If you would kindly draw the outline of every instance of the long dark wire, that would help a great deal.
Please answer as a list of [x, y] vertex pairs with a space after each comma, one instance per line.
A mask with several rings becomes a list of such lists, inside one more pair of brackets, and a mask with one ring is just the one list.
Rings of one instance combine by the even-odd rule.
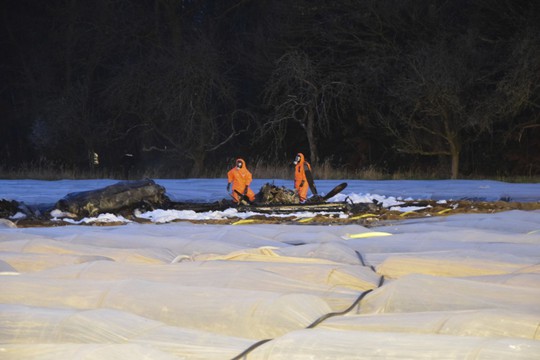
[[[336, 316], [343, 315], [349, 312], [356, 307], [363, 298], [375, 289], [369, 289], [369, 290], [362, 292], [348, 308], [342, 311], [329, 313], [323, 315], [316, 320], [311, 324], [304, 329], [309, 329], [313, 328], [328, 318]], [[231, 359], [232, 360], [240, 360], [252, 351], [273, 339], [265, 339], [257, 342], [253, 344], [246, 349], [241, 353]], [[363, 258], [359, 252], [355, 251], [360, 261], [361, 265], [365, 267], [366, 265]], [[384, 282], [384, 276], [381, 276], [378, 283], [377, 288], [381, 287]], [[370, 269], [375, 272], [374, 266], [370, 266]]]

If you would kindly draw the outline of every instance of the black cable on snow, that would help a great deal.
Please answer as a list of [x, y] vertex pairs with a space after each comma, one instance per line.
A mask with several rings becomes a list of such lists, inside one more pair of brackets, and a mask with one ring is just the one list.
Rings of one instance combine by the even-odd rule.
[[[370, 289], [366, 291], [365, 291], [359, 295], [355, 301], [346, 309], [342, 311], [329, 313], [322, 316], [307, 327], [305, 328], [308, 329], [313, 328], [323, 321], [331, 317], [342, 315], [343, 315], [349, 312], [355, 307], [356, 307], [361, 300], [369, 293], [373, 291], [375, 289]], [[382, 285], [384, 281], [384, 277], [382, 275], [378, 282], [377, 288], [381, 286]]]
[[[349, 312], [356, 307], [365, 296], [375, 289], [370, 289], [361, 293], [349, 307], [343, 311], [327, 313], [328, 314], [323, 315], [310, 324], [304, 329], [310, 329], [315, 327], [322, 322], [327, 319], [335, 316], [344, 315]], [[252, 351], [273, 339], [265, 339], [257, 342], [253, 344], [238, 355], [232, 358], [231, 360], [239, 360], [245, 357]], [[362, 266], [366, 267], [366, 265], [361, 254], [357, 251], [355, 251], [360, 260]], [[382, 286], [384, 282], [384, 276], [381, 276], [378, 284], [376, 288], [378, 288]], [[369, 266], [371, 270], [375, 272], [375, 268], [373, 266]]]
[[[366, 265], [364, 261], [363, 257], [359, 251], [355, 250], [355, 252], [360, 261], [361, 265], [365, 267]], [[373, 271], [373, 268], [372, 269]]]
[[260, 346], [269, 341], [274, 340], [272, 339], [263, 339], [265, 340], [261, 340], [253, 344], [241, 353], [230, 360], [238, 360], [245, 356], [256, 348]]
[[305, 328], [308, 329], [313, 328], [323, 321], [329, 318], [334, 316], [343, 315], [347, 313], [355, 307], [366, 295], [372, 291], [374, 290], [372, 289], [362, 292], [359, 297], [352, 303], [350, 307], [342, 311], [338, 312], [336, 312], [328, 313], [320, 317], [311, 324]]
[[[363, 257], [359, 251], [355, 250], [355, 252], [360, 261], [361, 265], [365, 267], [367, 266], [363, 258]], [[371, 265], [368, 267], [374, 272], [376, 272], [376, 269]]]

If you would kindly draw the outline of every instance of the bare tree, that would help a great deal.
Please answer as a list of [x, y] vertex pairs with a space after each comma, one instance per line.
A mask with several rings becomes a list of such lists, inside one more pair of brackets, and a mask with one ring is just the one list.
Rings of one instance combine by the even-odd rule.
[[[504, 65], [506, 71], [497, 83], [497, 90], [490, 105], [497, 110], [497, 123], [491, 130], [500, 140], [504, 147], [501, 158], [509, 160], [509, 168], [520, 173], [527, 173], [531, 175], [540, 171], [540, 114], [540, 29], [536, 26], [530, 26], [525, 28], [510, 41], [508, 58]], [[525, 19], [521, 19], [521, 23], [526, 23]]]
[[[116, 8], [106, 1], [102, 1], [89, 5], [71, 0], [65, 0], [52, 5], [47, 10], [54, 16], [50, 21], [51, 32], [49, 41], [54, 47], [44, 61], [42, 68], [51, 69], [47, 95], [42, 97], [43, 104], [34, 120], [30, 137], [39, 155], [50, 161], [67, 165], [85, 166], [88, 162], [87, 155], [107, 146], [108, 125], [102, 115], [100, 105], [97, 99], [103, 71], [107, 66], [108, 58], [118, 46], [118, 39], [110, 35], [111, 25], [115, 20]], [[114, 4], [120, 7], [126, 0]], [[36, 67], [36, 73], [41, 74], [41, 69]]]
[[191, 170], [189, 175], [196, 176], [202, 173], [208, 153], [217, 150], [248, 129], [251, 119], [248, 113], [235, 110], [234, 88], [228, 79], [220, 61], [220, 53], [207, 38], [199, 38], [191, 42], [146, 57], [142, 62], [123, 72], [111, 85], [107, 92], [111, 99], [116, 99], [112, 105], [123, 104], [119, 111], [125, 116], [129, 113], [136, 122], [123, 122], [118, 131], [127, 133], [129, 129], [131, 137], [137, 134], [144, 146], [143, 150], [149, 151], [160, 150], [171, 155], [180, 168], [181, 162], [189, 162]]
[[390, 90], [390, 94], [393, 99], [390, 113], [381, 117], [381, 124], [395, 137], [397, 150], [406, 153], [433, 156], [445, 155], [451, 157], [451, 176], [454, 180], [459, 174], [460, 154], [464, 143], [474, 141], [476, 134], [488, 128], [494, 117], [495, 110], [485, 106], [493, 92], [489, 90], [490, 74], [484, 69], [490, 69], [485, 59], [475, 58], [475, 34], [469, 34], [452, 39], [443, 38], [431, 43], [423, 43], [417, 50], [406, 56], [403, 69]]
[[497, 84], [498, 96], [494, 98], [493, 106], [497, 108], [501, 117], [511, 125], [506, 137], [520, 138], [524, 132], [535, 128], [540, 127], [540, 29], [528, 28], [514, 40], [511, 53], [505, 66], [507, 70], [502, 78]]
[[341, 91], [345, 87], [344, 83], [338, 80], [332, 79], [332, 74], [322, 72], [308, 55], [301, 51], [291, 51], [283, 55], [278, 61], [275, 69], [266, 85], [264, 95], [264, 105], [273, 109], [271, 118], [264, 122], [260, 132], [264, 135], [270, 133], [274, 136], [277, 145], [281, 145], [285, 137], [288, 123], [292, 122], [299, 125], [309, 145], [310, 155], [310, 160], [315, 163], [319, 161], [318, 136], [330, 134], [332, 125], [332, 116]]

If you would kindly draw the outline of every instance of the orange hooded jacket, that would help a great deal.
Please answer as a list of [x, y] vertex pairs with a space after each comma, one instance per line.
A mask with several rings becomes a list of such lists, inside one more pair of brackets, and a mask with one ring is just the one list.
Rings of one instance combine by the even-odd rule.
[[307, 196], [309, 185], [306, 177], [305, 170], [308, 169], [311, 171], [311, 167], [309, 163], [305, 159], [304, 155], [302, 153], [298, 153], [299, 160], [296, 164], [295, 167], [294, 186], [298, 193], [301, 202], [307, 200]]
[[[231, 183], [233, 184], [232, 189], [232, 196], [235, 202], [239, 203], [240, 194], [245, 194], [250, 201], [254, 201], [255, 195], [253, 191], [249, 187], [252, 181], [252, 174], [247, 168], [244, 160], [240, 158], [235, 161], [235, 167], [228, 171], [227, 175], [228, 179], [228, 188]], [[238, 167], [238, 163], [242, 163], [240, 167]]]

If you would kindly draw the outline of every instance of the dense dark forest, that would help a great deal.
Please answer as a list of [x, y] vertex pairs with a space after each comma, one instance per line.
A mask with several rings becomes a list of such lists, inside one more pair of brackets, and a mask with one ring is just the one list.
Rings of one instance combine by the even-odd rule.
[[329, 162], [336, 168], [374, 168], [389, 173], [406, 169], [436, 169], [442, 177], [540, 175], [540, 2], [533, 0], [161, 0], [7, 0], [1, 2], [1, 96], [0, 169], [12, 169], [25, 164], [90, 169], [97, 153], [100, 167], [119, 168], [127, 161], [136, 168], [153, 168], [177, 176], [201, 176], [210, 168], [231, 166], [235, 156], [276, 165], [292, 161], [296, 152], [302, 151], [312, 163]]

